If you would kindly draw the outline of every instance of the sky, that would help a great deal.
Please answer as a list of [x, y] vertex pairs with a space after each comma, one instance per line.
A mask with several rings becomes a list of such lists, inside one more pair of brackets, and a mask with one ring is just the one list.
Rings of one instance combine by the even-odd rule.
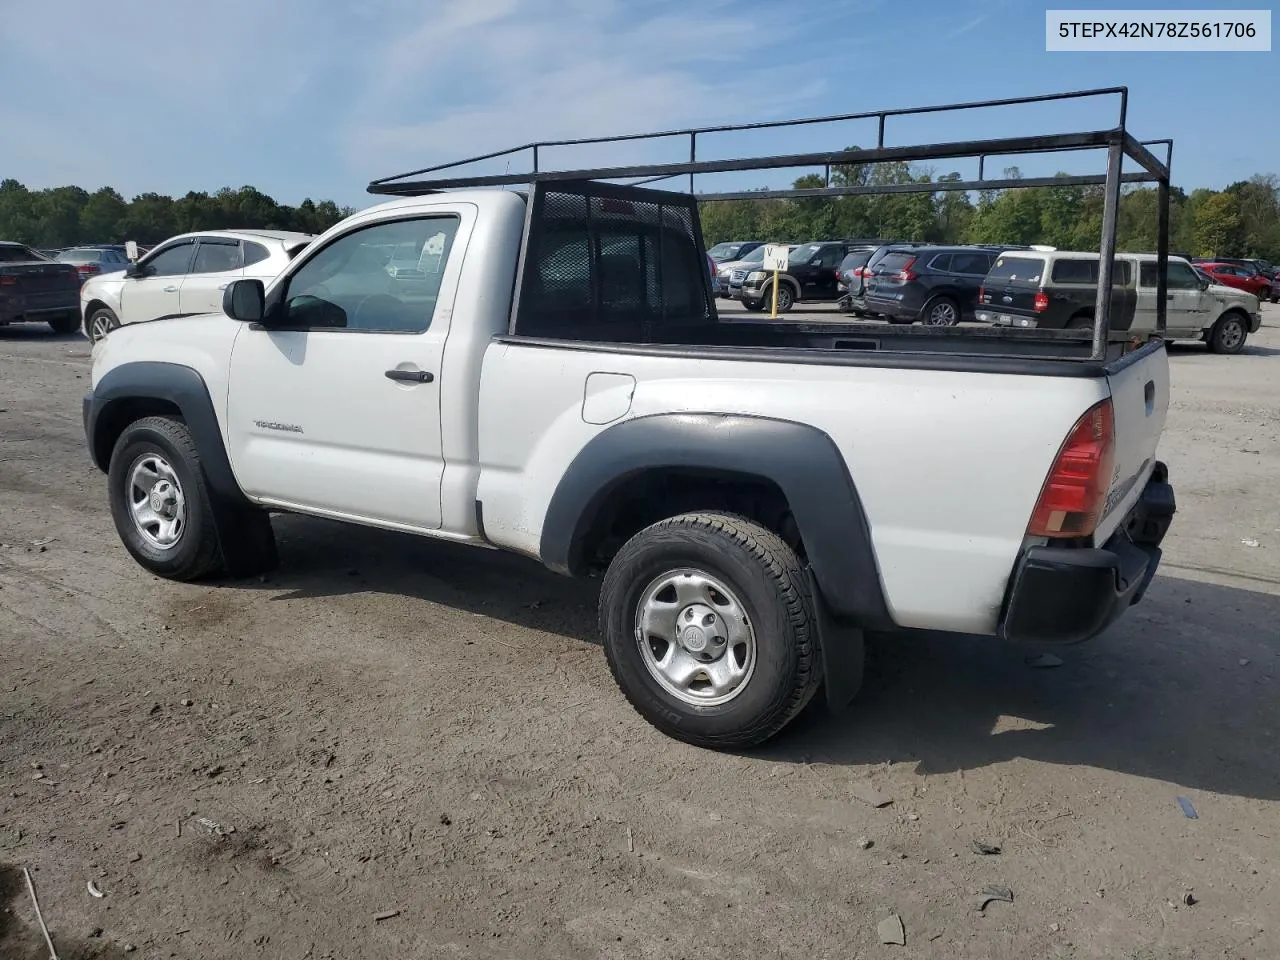
[[[362, 207], [374, 201], [363, 188], [373, 178], [533, 141], [835, 114], [1118, 85], [1130, 87], [1129, 128], [1139, 138], [1174, 138], [1173, 181], [1184, 188], [1224, 186], [1254, 173], [1280, 173], [1280, 127], [1276, 106], [1280, 53], [1046, 53], [1045, 5], [1018, 0], [834, 0], [815, 4], [717, 0], [63, 0], [0, 0], [0, 173], [33, 187], [110, 185], [128, 198], [145, 191], [173, 194], [251, 184], [289, 205], [309, 197]], [[887, 145], [1110, 127], [1116, 120], [1114, 100], [888, 121]], [[848, 123], [765, 133], [707, 136], [699, 144], [700, 159], [874, 144], [875, 125]], [[620, 149], [551, 153], [551, 162], [575, 166], [681, 158], [688, 141], [671, 140]], [[988, 162], [988, 176], [1011, 163], [1028, 175], [1103, 171], [1102, 156], [1079, 154], [1068, 159], [1033, 157]], [[698, 191], [777, 184], [804, 171], [698, 180]], [[976, 173], [970, 161], [938, 161], [933, 172]], [[1212, 7], [1164, 0], [1162, 9]], [[511, 171], [528, 167], [527, 154], [510, 160]], [[475, 172], [508, 170], [506, 159]]]

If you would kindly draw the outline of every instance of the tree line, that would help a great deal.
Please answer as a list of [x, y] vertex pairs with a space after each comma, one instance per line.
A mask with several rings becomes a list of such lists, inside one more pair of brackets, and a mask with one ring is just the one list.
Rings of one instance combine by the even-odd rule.
[[[1062, 249], [1097, 250], [1104, 206], [1102, 186], [1063, 186], [977, 192], [951, 191], [788, 199], [765, 198], [703, 203], [700, 212], [706, 245], [733, 239], [803, 240], [846, 237], [871, 237], [944, 243], [1047, 244]], [[74, 185], [32, 191], [14, 179], [0, 180], [0, 238], [44, 248], [133, 240], [150, 245], [180, 233], [221, 228], [276, 229], [318, 234], [354, 211], [330, 201], [305, 199], [297, 206], [284, 205], [251, 186], [189, 193], [179, 198], [145, 192], [127, 201], [109, 186], [91, 193]], [[1263, 258], [1280, 263], [1280, 177], [1257, 175], [1221, 189], [1170, 190], [1170, 250], [1194, 255]], [[1148, 252], [1156, 248], [1156, 190], [1149, 187], [1125, 187], [1117, 220], [1117, 249]], [[959, 181], [959, 172], [934, 177], [931, 171], [906, 162], [839, 166], [832, 169], [832, 184], [853, 186]], [[824, 186], [823, 178], [812, 174], [795, 180], [796, 188]], [[1019, 179], [1017, 167], [1004, 170], [1005, 178]]]
[[14, 179], [0, 180], [0, 239], [21, 242], [37, 248], [56, 249], [83, 243], [121, 243], [129, 239], [144, 244], [155, 244], [177, 234], [210, 229], [272, 229], [318, 234], [354, 211], [330, 201], [306, 199], [296, 206], [283, 205], [251, 186], [221, 189], [212, 194], [192, 191], [179, 198], [145, 192], [127, 201], [114, 189], [106, 186], [92, 193], [74, 185], [32, 191]]
[[[708, 202], [700, 205], [703, 234], [708, 245], [727, 240], [766, 239], [784, 241], [861, 237], [944, 243], [1047, 244], [1064, 250], [1099, 250], [1104, 200], [1104, 187], [1066, 185], [977, 192], [952, 191], [787, 199], [767, 198]], [[1221, 256], [1260, 258], [1280, 263], [1280, 177], [1260, 174], [1218, 190], [1199, 188], [1188, 193], [1177, 187], [1170, 190], [1170, 251], [1204, 257]], [[1122, 192], [1117, 221], [1117, 249], [1124, 251], [1155, 251], [1157, 234], [1157, 193], [1154, 187], [1127, 185]], [[931, 171], [906, 163], [848, 165], [832, 169], [832, 184], [852, 186], [961, 181], [959, 172], [933, 177]], [[823, 177], [811, 174], [794, 181], [795, 188], [823, 187]], [[1020, 171], [1014, 166], [1003, 171], [1006, 179], [1021, 179]]]

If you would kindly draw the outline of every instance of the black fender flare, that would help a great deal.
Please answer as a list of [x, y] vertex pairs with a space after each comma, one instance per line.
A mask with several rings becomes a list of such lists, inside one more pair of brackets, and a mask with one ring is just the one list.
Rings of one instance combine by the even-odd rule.
[[626, 481], [647, 470], [676, 468], [709, 469], [752, 475], [774, 482], [786, 498], [802, 538], [812, 573], [832, 614], [868, 629], [891, 629], [893, 625], [884, 596], [867, 518], [845, 460], [829, 435], [810, 425], [763, 417], [709, 413], [675, 413], [638, 417], [606, 429], [591, 440], [571, 462], [552, 497], [543, 523], [539, 554], [545, 566], [566, 575], [582, 575], [586, 568], [585, 539], [613, 491]]
[[163, 401], [176, 407], [190, 432], [197, 449], [208, 490], [226, 570], [233, 576], [259, 575], [277, 566], [276, 546], [267, 513], [248, 501], [235, 479], [207, 384], [197, 370], [185, 365], [152, 361], [125, 363], [107, 372], [83, 401], [84, 430], [93, 462], [102, 471], [107, 473], [116, 439], [139, 410], [139, 401]]
[[177, 407], [197, 446], [209, 486], [219, 497], [243, 504], [247, 502], [234, 477], [208, 387], [200, 373], [191, 367], [167, 362], [140, 361], [122, 364], [107, 372], [84, 401], [84, 424], [92, 460], [101, 471], [107, 472], [121, 412], [140, 400], [163, 400]]

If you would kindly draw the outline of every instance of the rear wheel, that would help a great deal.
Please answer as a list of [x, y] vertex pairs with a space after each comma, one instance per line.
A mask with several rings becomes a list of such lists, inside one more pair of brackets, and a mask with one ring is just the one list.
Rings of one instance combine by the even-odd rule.
[[1259, 300], [1263, 302], [1272, 299], [1273, 293], [1272, 287], [1264, 286], [1258, 293]]
[[79, 326], [79, 314], [71, 313], [46, 321], [54, 333], [64, 335], [76, 332]]
[[92, 343], [96, 343], [113, 330], [120, 326], [120, 322], [114, 312], [108, 308], [102, 307], [92, 313], [86, 325], [86, 334]]
[[639, 532], [621, 548], [610, 565], [603, 582], [599, 615], [609, 667], [627, 699], [648, 722], [671, 737], [700, 746], [724, 749], [757, 745], [779, 732], [812, 698], [822, 679], [814, 611], [806, 575], [794, 551], [773, 532], [741, 517], [718, 513], [689, 513], [662, 521]]
[[1232, 313], [1221, 317], [1213, 327], [1208, 339], [1209, 349], [1216, 353], [1225, 354], [1235, 354], [1241, 351], [1247, 339], [1248, 329], [1244, 320], [1240, 315]]
[[1088, 314], [1078, 314], [1069, 319], [1066, 329], [1092, 329], [1094, 324], [1094, 320], [1092, 316]]
[[957, 303], [951, 298], [944, 296], [939, 296], [931, 299], [925, 304], [920, 313], [920, 318], [924, 325], [943, 326], [954, 326], [960, 322], [960, 311]]

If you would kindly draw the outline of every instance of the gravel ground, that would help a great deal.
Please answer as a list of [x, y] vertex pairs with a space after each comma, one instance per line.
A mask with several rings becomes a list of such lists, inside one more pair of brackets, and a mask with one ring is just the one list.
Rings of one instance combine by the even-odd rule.
[[[20, 868], [28, 866], [60, 957], [376, 958], [1176, 958], [1280, 956], [1280, 514], [1280, 308], [1264, 307], [1264, 327], [1240, 357], [1213, 357], [1197, 345], [1174, 348], [1174, 399], [1163, 447], [1180, 502], [1160, 573], [1145, 602], [1095, 643], [1052, 651], [1066, 662], [1055, 670], [1029, 667], [1030, 650], [984, 640], [926, 635], [875, 637], [864, 695], [838, 719], [813, 711], [768, 748], [741, 755], [710, 754], [663, 738], [636, 717], [612, 684], [594, 632], [594, 586], [562, 580], [521, 559], [298, 517], [277, 518], [283, 567], [265, 581], [180, 586], [150, 577], [119, 546], [104, 500], [104, 483], [83, 452], [80, 400], [90, 381], [87, 343], [32, 327], [0, 331], [0, 958], [26, 960], [48, 957]], [[903, 919], [906, 947], [881, 945], [876, 924], [895, 913]], [[991, 884], [1010, 887], [1014, 900], [976, 909], [976, 894]], [[870, 787], [893, 801], [878, 808], [865, 801]], [[1000, 846], [1000, 854], [976, 854], [973, 841]]]

